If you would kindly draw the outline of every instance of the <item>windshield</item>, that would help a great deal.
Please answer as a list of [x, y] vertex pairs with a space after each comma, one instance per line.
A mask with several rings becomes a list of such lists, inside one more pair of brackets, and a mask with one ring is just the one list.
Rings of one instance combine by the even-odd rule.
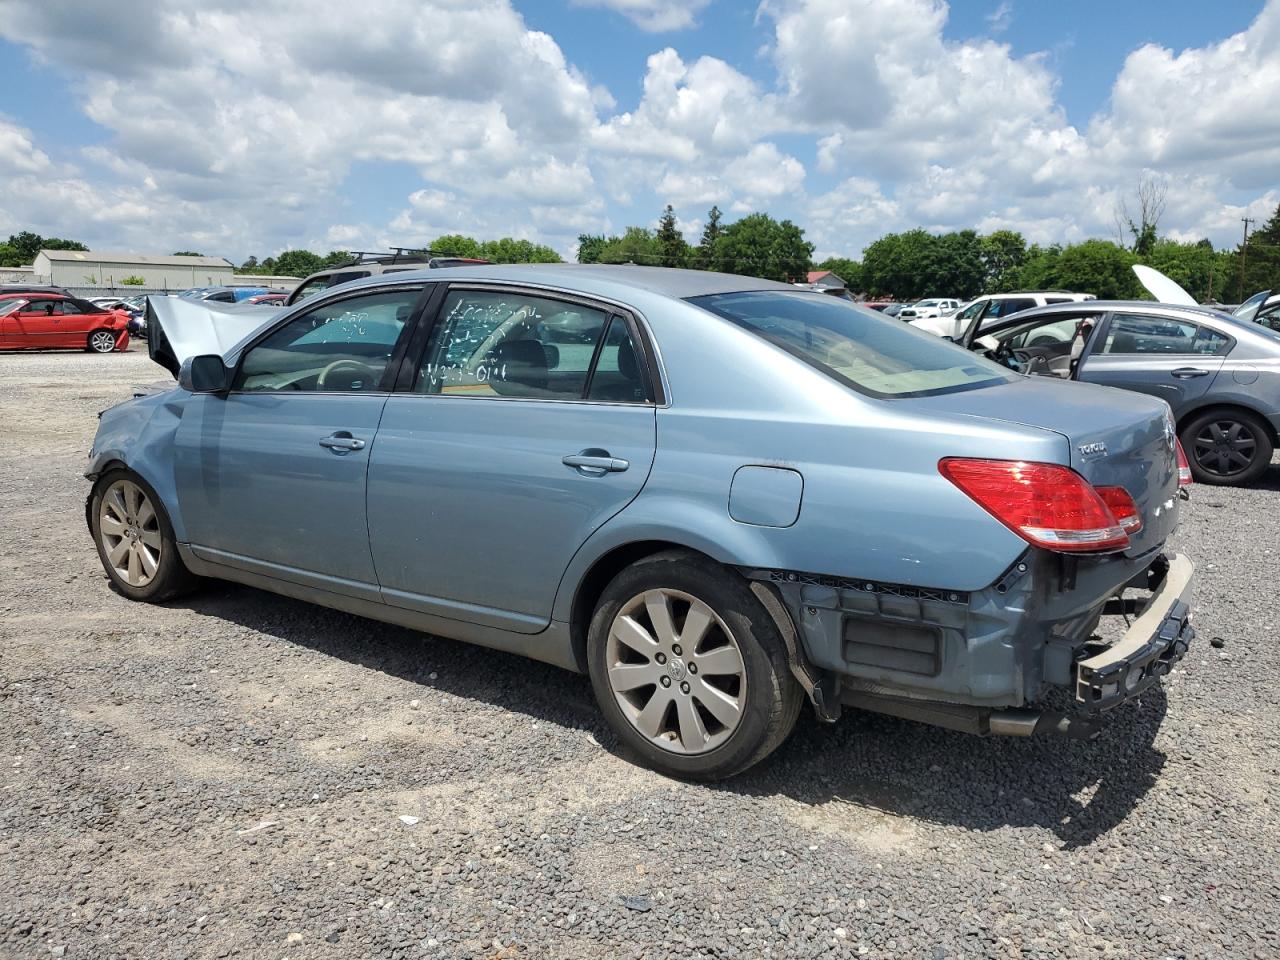
[[9, 299], [0, 299], [0, 315], [5, 315], [25, 302], [25, 300], [21, 299], [7, 298]]
[[857, 391], [880, 398], [930, 396], [1014, 381], [1016, 376], [1004, 368], [937, 337], [842, 300], [818, 294], [782, 291], [754, 291], [691, 298], [693, 303], [739, 325]]

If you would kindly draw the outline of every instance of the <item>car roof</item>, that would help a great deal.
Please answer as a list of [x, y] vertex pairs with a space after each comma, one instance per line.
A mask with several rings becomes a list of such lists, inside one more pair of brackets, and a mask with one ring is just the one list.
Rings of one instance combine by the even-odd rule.
[[1096, 299], [1044, 305], [1032, 308], [1010, 315], [1010, 320], [1032, 314], [1037, 316], [1050, 315], [1054, 313], [1078, 313], [1082, 310], [1100, 313], [1123, 310], [1162, 314], [1168, 316], [1192, 316], [1202, 319], [1238, 322], [1228, 314], [1210, 307], [1172, 304], [1146, 300], [1100, 300]]
[[468, 280], [479, 281], [487, 280], [545, 285], [605, 296], [624, 297], [627, 291], [640, 291], [678, 299], [725, 293], [765, 290], [805, 293], [791, 284], [744, 276], [704, 271], [631, 265], [561, 264], [519, 264], [432, 268], [384, 274], [358, 280], [342, 285], [343, 290], [375, 286], [393, 285], [415, 280], [446, 281]]

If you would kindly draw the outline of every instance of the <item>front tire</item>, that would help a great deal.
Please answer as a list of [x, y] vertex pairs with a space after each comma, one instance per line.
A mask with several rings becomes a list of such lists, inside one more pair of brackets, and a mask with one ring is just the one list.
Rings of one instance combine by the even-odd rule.
[[1179, 436], [1196, 482], [1214, 485], [1248, 485], [1259, 479], [1270, 465], [1274, 450], [1270, 432], [1260, 419], [1247, 411], [1231, 409], [1205, 411], [1185, 424]]
[[90, 526], [100, 559], [109, 578], [119, 592], [133, 600], [156, 603], [190, 592], [197, 584], [197, 578], [187, 570], [179, 555], [171, 523], [157, 494], [142, 478], [127, 470], [117, 469], [103, 474], [95, 483], [90, 501]]
[[588, 668], [598, 705], [621, 740], [646, 766], [678, 778], [709, 781], [730, 777], [760, 761], [780, 745], [793, 728], [804, 696], [789, 670], [784, 645], [774, 622], [742, 579], [706, 557], [680, 550], [651, 555], [623, 570], [602, 593], [588, 632]]
[[89, 336], [86, 349], [91, 352], [103, 354], [113, 352], [116, 348], [116, 336], [112, 331], [105, 329], [94, 330]]

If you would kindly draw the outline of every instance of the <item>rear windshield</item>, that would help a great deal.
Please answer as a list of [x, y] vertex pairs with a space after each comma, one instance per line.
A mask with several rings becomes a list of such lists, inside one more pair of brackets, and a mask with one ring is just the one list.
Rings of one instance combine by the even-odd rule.
[[770, 290], [701, 296], [689, 301], [754, 333], [851, 388], [878, 398], [915, 397], [952, 393], [1016, 380], [1015, 373], [949, 342], [846, 301], [800, 291]]

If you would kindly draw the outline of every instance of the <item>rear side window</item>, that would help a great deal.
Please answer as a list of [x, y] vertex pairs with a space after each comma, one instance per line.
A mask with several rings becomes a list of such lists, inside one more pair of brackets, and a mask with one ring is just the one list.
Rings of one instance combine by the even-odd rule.
[[453, 290], [446, 299], [432, 333], [413, 388], [419, 393], [494, 398], [583, 400], [594, 357], [610, 316], [605, 311], [583, 305], [515, 292]]
[[769, 290], [694, 297], [689, 301], [727, 319], [784, 350], [851, 388], [879, 398], [926, 396], [979, 388], [1018, 379], [1009, 370], [937, 337], [837, 299], [816, 294]]
[[1100, 349], [1101, 353], [1117, 355], [1152, 354], [1183, 354], [1218, 355], [1227, 352], [1231, 344], [1231, 338], [1197, 324], [1156, 316], [1119, 313], [1113, 316], [1106, 338]]
[[1018, 312], [1036, 306], [1035, 300], [1028, 298], [1014, 298], [1012, 299], [1001, 299], [993, 300], [989, 309], [986, 314], [985, 319], [1006, 317]]

